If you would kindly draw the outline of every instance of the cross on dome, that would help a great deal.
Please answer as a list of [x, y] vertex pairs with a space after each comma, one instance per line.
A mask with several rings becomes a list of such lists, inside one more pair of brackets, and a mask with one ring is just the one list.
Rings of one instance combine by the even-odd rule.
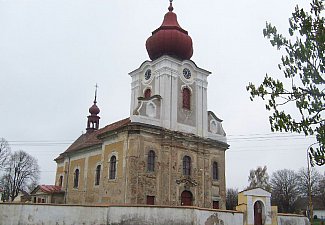
[[95, 89], [95, 96], [94, 103], [97, 103], [97, 92], [98, 86], [96, 82]]
[[172, 9], [174, 9], [172, 4], [173, 0], [168, 0], [170, 1], [170, 5], [168, 9], [170, 12], [174, 10]]

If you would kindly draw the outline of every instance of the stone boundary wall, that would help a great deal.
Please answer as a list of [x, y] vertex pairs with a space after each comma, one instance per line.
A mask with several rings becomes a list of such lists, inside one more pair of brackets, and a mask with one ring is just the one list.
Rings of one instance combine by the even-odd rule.
[[243, 225], [243, 213], [235, 211], [217, 210], [202, 209], [195, 207], [175, 207], [153, 206], [142, 206], [100, 205], [92, 206], [70, 205], [31, 204], [0, 203], [0, 225], [132, 225], [219, 225]]
[[278, 213], [277, 219], [278, 225], [308, 225], [310, 224], [308, 219], [304, 216], [295, 214], [290, 214]]

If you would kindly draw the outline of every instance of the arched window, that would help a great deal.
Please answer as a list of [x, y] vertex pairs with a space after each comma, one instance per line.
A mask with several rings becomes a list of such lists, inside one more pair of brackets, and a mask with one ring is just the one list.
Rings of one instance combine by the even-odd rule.
[[109, 179], [115, 179], [116, 177], [116, 157], [114, 156], [112, 156], [110, 160], [110, 166], [109, 175]]
[[59, 186], [62, 187], [63, 185], [63, 176], [61, 175], [59, 179]]
[[213, 180], [218, 180], [218, 163], [217, 162], [213, 162], [212, 170], [213, 174]]
[[191, 108], [191, 92], [189, 88], [185, 87], [185, 89], [184, 87], [182, 92], [183, 96], [183, 108], [186, 109], [190, 110]]
[[187, 175], [187, 176], [191, 175], [191, 158], [188, 156], [184, 156], [183, 159], [183, 175]]
[[74, 188], [78, 188], [79, 182], [79, 169], [76, 169], [74, 175]]
[[144, 94], [144, 98], [148, 99], [149, 98], [151, 97], [151, 89], [149, 88], [145, 90]]
[[96, 168], [95, 183], [95, 185], [99, 185], [100, 181], [100, 175], [101, 169], [101, 165], [98, 165]]
[[153, 172], [154, 171], [155, 163], [155, 152], [152, 150], [150, 150], [148, 154], [147, 170], [150, 172]]

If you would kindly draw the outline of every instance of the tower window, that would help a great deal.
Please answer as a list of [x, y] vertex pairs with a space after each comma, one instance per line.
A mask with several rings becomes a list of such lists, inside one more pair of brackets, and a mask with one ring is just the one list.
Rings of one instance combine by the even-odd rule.
[[149, 88], [145, 90], [144, 94], [144, 98], [148, 99], [149, 98], [151, 97], [151, 89]]
[[114, 156], [112, 156], [110, 160], [110, 166], [109, 175], [109, 179], [116, 179], [116, 157]]
[[183, 159], [183, 175], [187, 175], [187, 176], [191, 175], [191, 158], [188, 156], [184, 156]]
[[59, 186], [62, 187], [63, 185], [63, 176], [61, 175], [59, 179]]
[[74, 175], [74, 188], [78, 188], [79, 184], [79, 169], [76, 169]]
[[100, 175], [101, 169], [101, 165], [98, 165], [96, 168], [95, 183], [95, 185], [99, 185], [100, 181]]
[[218, 180], [218, 163], [217, 162], [213, 162], [212, 170], [213, 174], [213, 180]]
[[155, 152], [152, 150], [150, 150], [148, 154], [147, 170], [150, 172], [153, 172], [154, 171], [155, 163]]
[[191, 109], [191, 92], [189, 88], [185, 87], [185, 89], [184, 87], [182, 93], [183, 97], [182, 95], [183, 99], [183, 108], [189, 110]]

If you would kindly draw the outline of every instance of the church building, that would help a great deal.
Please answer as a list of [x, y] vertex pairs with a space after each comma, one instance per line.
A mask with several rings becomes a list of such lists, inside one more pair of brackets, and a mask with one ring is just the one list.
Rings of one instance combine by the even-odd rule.
[[170, 5], [164, 17], [162, 25], [153, 32], [146, 42], [146, 47], [150, 60], [143, 62], [140, 67], [129, 73], [132, 79], [131, 88], [131, 104], [129, 117], [100, 128], [100, 110], [97, 105], [97, 92], [92, 106], [90, 107], [86, 131], [69, 147], [55, 159], [57, 167], [55, 184], [64, 192], [64, 202], [68, 204], [141, 204], [175, 206], [194, 206], [206, 208], [218, 208], [225, 209], [225, 152], [228, 148], [226, 135], [222, 127], [222, 121], [212, 112], [207, 110], [207, 98], [208, 76], [212, 73], [197, 66], [191, 59], [193, 52], [192, 40], [187, 31], [179, 25], [171, 0]]

